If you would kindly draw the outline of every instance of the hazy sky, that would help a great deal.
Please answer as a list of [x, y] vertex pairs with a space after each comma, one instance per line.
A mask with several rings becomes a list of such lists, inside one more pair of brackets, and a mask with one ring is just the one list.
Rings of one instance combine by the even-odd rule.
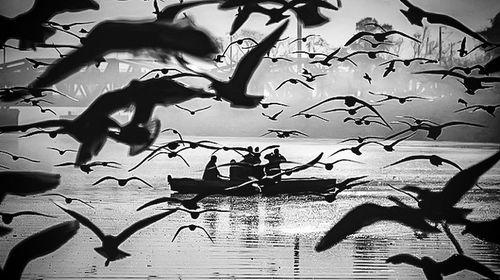
[[[355, 31], [355, 23], [365, 17], [375, 17], [379, 22], [392, 24], [396, 29], [413, 34], [421, 28], [415, 26], [411, 26], [399, 10], [405, 7], [397, 0], [342, 0], [344, 6], [338, 11], [322, 11], [332, 21], [318, 28], [304, 29], [304, 35], [313, 33], [320, 34], [331, 44], [335, 46], [343, 44]], [[480, 30], [489, 25], [489, 21], [500, 11], [500, 0], [414, 0], [411, 2], [426, 10], [447, 14], [458, 19], [474, 30]], [[154, 19], [152, 1], [136, 0], [121, 1], [117, 0], [97, 0], [101, 6], [100, 11], [93, 11], [77, 13], [68, 13], [57, 16], [53, 20], [62, 23], [68, 23], [76, 21], [93, 21], [97, 22], [108, 19]], [[208, 30], [215, 36], [227, 36], [236, 10], [224, 11], [217, 10], [216, 5], [206, 5], [186, 11], [193, 17], [198, 25]], [[28, 10], [34, 2], [30, 0], [1, 0], [0, 5], [0, 14], [11, 17]], [[266, 17], [261, 15], [252, 15], [250, 19], [242, 28], [267, 33], [278, 25], [265, 26]], [[71, 36], [60, 34], [51, 38], [48, 42], [78, 44]], [[291, 23], [286, 34], [295, 38], [295, 17], [291, 15]], [[28, 53], [18, 54], [13, 50], [8, 50], [7, 58], [8, 60], [24, 57]], [[47, 57], [57, 55], [53, 50], [36, 54], [30, 54], [31, 57]], [[177, 0], [159, 0], [160, 7], [177, 2]], [[90, 30], [92, 24], [85, 27]]]

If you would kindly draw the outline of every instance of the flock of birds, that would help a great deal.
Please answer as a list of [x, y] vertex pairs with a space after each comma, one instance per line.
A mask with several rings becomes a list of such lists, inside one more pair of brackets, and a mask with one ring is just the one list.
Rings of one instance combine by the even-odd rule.
[[[288, 24], [286, 12], [293, 12], [304, 27], [316, 27], [330, 20], [320, 13], [321, 9], [338, 10], [342, 4], [340, 0], [334, 5], [324, 0], [198, 0], [169, 5], [160, 10], [157, 0], [153, 3], [156, 18], [148, 21], [122, 21], [110, 20], [99, 23], [90, 30], [80, 29], [81, 36], [70, 31], [72, 27], [92, 22], [61, 24], [51, 20], [56, 14], [100, 9], [95, 0], [36, 0], [34, 6], [27, 12], [12, 18], [1, 17], [0, 45], [21, 50], [35, 50], [39, 48], [55, 48], [61, 57], [51, 65], [29, 59], [35, 68], [42, 66], [47, 68], [31, 85], [0, 89], [0, 101], [5, 103], [22, 102], [39, 107], [43, 114], [47, 110], [40, 105], [48, 94], [59, 94], [67, 98], [73, 98], [50, 87], [78, 71], [81, 67], [105, 61], [104, 55], [118, 51], [145, 52], [156, 58], [172, 58], [183, 71], [173, 68], [154, 69], [123, 88], [102, 94], [75, 120], [54, 119], [22, 125], [0, 127], [0, 133], [32, 131], [22, 137], [45, 134], [53, 138], [61, 134], [69, 135], [80, 144], [79, 148], [64, 150], [54, 147], [47, 147], [62, 156], [67, 153], [76, 153], [75, 161], [60, 163], [56, 167], [73, 166], [88, 174], [96, 167], [121, 168], [121, 163], [112, 161], [91, 161], [101, 150], [108, 138], [129, 146], [129, 155], [133, 156], [146, 151], [151, 152], [129, 172], [162, 154], [172, 158], [178, 157], [190, 166], [180, 152], [189, 149], [207, 149], [215, 153], [219, 151], [233, 151], [243, 156], [248, 154], [258, 158], [265, 151], [279, 146], [271, 145], [261, 150], [250, 147], [229, 147], [207, 140], [196, 142], [185, 140], [177, 130], [170, 128], [162, 130], [160, 121], [152, 117], [155, 106], [174, 106], [193, 115], [212, 108], [189, 109], [178, 104], [194, 98], [202, 98], [228, 102], [232, 108], [251, 108], [290, 107], [285, 103], [263, 101], [263, 97], [248, 94], [247, 87], [255, 71], [264, 58], [276, 63], [290, 59], [270, 56], [270, 51], [280, 39]], [[434, 155], [412, 155], [389, 164], [385, 168], [415, 160], [427, 160], [434, 166], [448, 164], [458, 169], [458, 173], [449, 180], [441, 191], [434, 192], [411, 185], [395, 190], [413, 198], [418, 206], [405, 205], [397, 196], [388, 197], [396, 206], [382, 206], [367, 202], [352, 209], [325, 234], [314, 248], [318, 251], [327, 250], [366, 226], [382, 221], [392, 221], [425, 233], [446, 233], [458, 252], [440, 263], [427, 256], [421, 258], [401, 253], [385, 260], [393, 264], [405, 263], [421, 268], [428, 279], [438, 279], [462, 270], [470, 270], [490, 279], [499, 279], [497, 275], [486, 266], [467, 256], [449, 229], [449, 224], [465, 226], [463, 231], [488, 242], [500, 244], [500, 238], [491, 229], [500, 225], [500, 217], [490, 221], [472, 222], [465, 217], [473, 210], [456, 207], [464, 195], [477, 184], [478, 179], [500, 160], [499, 152], [466, 169], [447, 159]], [[256, 195], [277, 183], [281, 177], [317, 166], [330, 170], [340, 162], [358, 162], [347, 158], [324, 163], [323, 152], [309, 162], [286, 169], [277, 174], [249, 180], [215, 193], [201, 193], [189, 199], [161, 197], [142, 205], [138, 210], [162, 203], [178, 204], [182, 207], [164, 209], [159, 213], [136, 222], [117, 235], [107, 235], [87, 217], [56, 202], [55, 206], [75, 220], [58, 224], [27, 237], [11, 250], [0, 275], [9, 279], [19, 279], [28, 263], [61, 247], [77, 233], [81, 224], [91, 230], [103, 244], [94, 250], [106, 259], [105, 265], [131, 255], [118, 247], [134, 233], [178, 211], [187, 212], [194, 220], [207, 211], [227, 211], [218, 209], [200, 209], [199, 202], [210, 195]], [[238, 9], [230, 33], [234, 34], [255, 12], [269, 17], [267, 24], [283, 23], [258, 43], [254, 38], [242, 38], [230, 43], [222, 53], [217, 54], [217, 44], [210, 35], [185, 21], [189, 16], [184, 13], [184, 19], [176, 19], [184, 10], [197, 6], [215, 4], [222, 10]], [[291, 116], [330, 121], [311, 110], [339, 100], [346, 106], [321, 111], [325, 113], [344, 111], [351, 115], [343, 120], [360, 126], [375, 124], [392, 130], [392, 126], [377, 109], [382, 103], [394, 100], [401, 104], [425, 98], [418, 96], [400, 96], [370, 92], [374, 96], [382, 98], [372, 104], [355, 96], [333, 96], [302, 110]], [[361, 136], [343, 140], [342, 143], [355, 141], [358, 145], [334, 151], [331, 156], [347, 151], [360, 156], [365, 145], [377, 145], [391, 153], [397, 144], [409, 139], [419, 131], [425, 131], [429, 139], [437, 140], [445, 127], [456, 126], [485, 127], [480, 124], [457, 121], [442, 123], [402, 115], [400, 120], [394, 123], [409, 127], [388, 136]], [[92, 208], [90, 202], [58, 193], [45, 193], [59, 186], [61, 175], [41, 172], [23, 171], [2, 171], [1, 176], [0, 204], [6, 195], [38, 195], [63, 199], [67, 205], [75, 201]], [[330, 53], [311, 53], [297, 50], [313, 59], [310, 63], [330, 67], [333, 61], [356, 64], [355, 57], [362, 55], [375, 60], [379, 54], [398, 56], [377, 47], [385, 45], [389, 36], [399, 36], [420, 44], [418, 39], [396, 30], [385, 30], [381, 25], [379, 33], [360, 31], [345, 43], [346, 47], [359, 40], [368, 41], [374, 50], [362, 50], [339, 56], [340, 48]], [[446, 70], [424, 70], [414, 74], [450, 76], [461, 80], [469, 96], [500, 81], [500, 77], [488, 76], [500, 71], [500, 56], [485, 64], [468, 68], [456, 67]], [[447, 15], [425, 11], [406, 0], [399, 0], [408, 8], [401, 11], [411, 24], [422, 26], [424, 17], [428, 23], [449, 26], [481, 42], [474, 50], [465, 50], [465, 38], [458, 53], [465, 57], [477, 48], [488, 52], [499, 47], [498, 43], [490, 42], [455, 19]], [[208, 74], [195, 71], [184, 58], [183, 54], [220, 63], [230, 48], [249, 40], [251, 46], [227, 81], [222, 81]], [[340, 192], [370, 182], [364, 176], [347, 179], [320, 193], [313, 193], [332, 203]], [[280, 83], [276, 90], [288, 84], [314, 89], [310, 84], [325, 74], [314, 74], [304, 67], [300, 76], [305, 80], [290, 78]], [[425, 58], [403, 59], [396, 58], [380, 64], [385, 67], [384, 78], [396, 71], [396, 62], [408, 67], [411, 63], [432, 64], [438, 61]], [[71, 34], [79, 38], [81, 46], [56, 45], [45, 42], [58, 31]], [[151, 184], [136, 176], [125, 178], [106, 176], [96, 181], [93, 186], [112, 179], [122, 188], [132, 180], [153, 189]], [[482, 110], [494, 117], [498, 105], [469, 104], [463, 99], [458, 100], [465, 106], [456, 112]], [[176, 80], [184, 77], [197, 77], [209, 81], [211, 90], [190, 87]], [[131, 107], [135, 108], [131, 121], [123, 126], [111, 118], [112, 113]], [[308, 135], [298, 130], [270, 129], [262, 135], [274, 134], [279, 138]], [[15, 218], [26, 215], [52, 216], [32, 211], [0, 214], [6, 226]], [[172, 132], [180, 139], [161, 145], [154, 145], [159, 133]], [[13, 161], [24, 160], [36, 163], [41, 161], [1, 150], [0, 156], [9, 156]], [[172, 240], [184, 229], [203, 231], [213, 243], [212, 238], [203, 227], [191, 224], [179, 227]], [[283, 114], [281, 110], [272, 114], [262, 113], [263, 117], [275, 122]], [[5, 45], [8, 39], [19, 39], [19, 47]], [[0, 236], [8, 234], [12, 229], [0, 224]], [[372, 114], [360, 117], [354, 116], [363, 108]], [[58, 51], [62, 47], [70, 47], [72, 51], [64, 55]], [[370, 85], [373, 79], [366, 72], [363, 77]], [[314, 35], [294, 40], [306, 41]], [[393, 143], [381, 142], [399, 137]], [[473, 70], [482, 76], [470, 76]], [[155, 72], [155, 78], [143, 79]], [[273, 8], [262, 5], [272, 3]]]

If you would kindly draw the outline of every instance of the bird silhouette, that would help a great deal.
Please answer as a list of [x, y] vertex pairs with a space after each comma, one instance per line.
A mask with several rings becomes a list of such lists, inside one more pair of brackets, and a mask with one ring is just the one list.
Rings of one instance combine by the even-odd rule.
[[117, 182], [119, 186], [123, 187], [124, 186], [129, 182], [133, 180], [139, 181], [149, 187], [154, 189], [154, 187], [150, 184], [144, 180], [140, 178], [135, 176], [127, 178], [120, 179], [112, 176], [107, 176], [100, 178], [100, 179], [92, 184], [94, 186], [99, 184], [103, 182], [103, 181], [112, 180], [116, 181]]
[[80, 25], [85, 25], [93, 23], [92, 21], [80, 22], [75, 22], [67, 24], [63, 24], [52, 21], [48, 21], [47, 24], [58, 27], [62, 28], [62, 29], [67, 31], [71, 29], [73, 26]]
[[321, 239], [315, 246], [315, 250], [318, 252], [324, 251], [336, 245], [350, 235], [355, 233], [364, 227], [368, 226], [380, 221], [393, 221], [418, 230], [431, 233], [440, 232], [440, 230], [426, 222], [425, 219], [420, 210], [394, 206], [386, 207], [371, 203], [366, 203], [356, 207], [343, 216]]
[[289, 105], [283, 103], [275, 102], [267, 102], [269, 103], [264, 102], [260, 102], [260, 105], [265, 109], [269, 108], [269, 106], [278, 106], [289, 107]]
[[41, 113], [44, 113], [49, 112], [56, 116], [57, 116], [56, 112], [50, 109], [44, 108], [39, 105], [35, 105], [38, 107], [39, 107]]
[[[309, 57], [313, 59], [315, 55], [321, 55], [326, 57], [321, 60], [319, 60], [310, 62], [310, 64], [316, 64], [318, 63], [325, 66], [329, 66], [333, 65], [330, 62], [331, 60], [336, 59], [338, 60], [340, 58], [337, 56], [336, 55], [340, 52], [341, 48], [337, 48], [337, 49], [328, 54], [329, 55], [323, 54], [316, 54], [312, 57], [309, 53]], [[356, 66], [356, 63], [355, 63], [347, 57], [344, 59], [347, 60], [351, 62], [352, 64]]]
[[93, 171], [92, 167], [99, 166], [107, 167], [112, 168], [118, 168], [121, 164], [117, 162], [109, 161], [108, 162], [104, 161], [94, 161], [96, 162], [92, 162], [85, 164], [78, 164], [74, 162], [67, 162], [59, 164], [54, 165], [55, 167], [72, 166], [79, 167], [81, 171], [86, 173], [88, 174]]
[[319, 162], [317, 163], [323, 165], [324, 165], [325, 169], [329, 171], [332, 170], [334, 165], [338, 163], [345, 162], [349, 162], [361, 164], [363, 163], [358, 161], [347, 159], [340, 159], [332, 162], [327, 163]]
[[350, 151], [356, 155], [358, 155], [358, 156], [362, 154], [360, 149], [364, 146], [369, 144], [373, 144], [378, 142], [372, 141], [366, 141], [368, 142], [364, 142], [354, 147], [346, 148], [342, 148], [336, 151], [330, 155], [330, 157], [341, 152], [346, 151]]
[[317, 74], [313, 75], [312, 73], [307, 73], [309, 74], [302, 74], [300, 75], [304, 77], [305, 79], [306, 77], [306, 82], [312, 82], [316, 80], [316, 78], [324, 76], [326, 76], [326, 74]]
[[456, 112], [460, 112], [472, 109], [472, 112], [475, 112], [479, 110], [482, 110], [486, 112], [491, 115], [491, 116], [496, 117], [495, 113], [496, 109], [500, 107], [500, 104], [496, 104], [498, 105], [475, 105], [467, 106], [458, 110], [454, 111]]
[[419, 125], [422, 124], [426, 123], [428, 124], [439, 125], [439, 124], [433, 121], [426, 119], [416, 118], [412, 116], [406, 115], [402, 116], [397, 116], [399, 117], [413, 120], [415, 124]]
[[368, 73], [365, 73], [363, 77], [363, 78], [369, 82], [370, 85], [372, 81], [372, 79]]
[[196, 219], [199, 218], [200, 215], [207, 212], [230, 212], [229, 210], [211, 209], [195, 210], [191, 210], [177, 207], [172, 209], [173, 208], [162, 209], [165, 210], [173, 210], [182, 211], [187, 213], [190, 214], [190, 215], [192, 219]]
[[48, 63], [29, 58], [25, 58], [27, 61], [31, 63], [33, 68], [36, 69], [40, 67], [41, 66], [48, 66], [52, 65], [52, 63]]
[[77, 221], [68, 221], [49, 227], [24, 239], [13, 247], [8, 254], [3, 268], [3, 272], [0, 268], [0, 276], [5, 279], [21, 279], [24, 269], [31, 261], [49, 254], [59, 249], [66, 243], [78, 232], [79, 224]]
[[255, 108], [263, 98], [263, 96], [256, 96], [246, 95], [248, 84], [253, 74], [263, 58], [275, 44], [284, 31], [288, 24], [288, 20], [265, 38], [255, 47], [245, 54], [236, 67], [231, 79], [229, 81], [225, 82], [220, 81], [207, 74], [201, 73], [196, 73], [212, 82], [210, 86], [215, 92], [218, 97], [229, 102], [231, 107], [244, 108]]
[[351, 141], [357, 141], [358, 143], [362, 143], [367, 140], [371, 139], [378, 140], [384, 139], [384, 137], [372, 136], [368, 136], [364, 137], [360, 136], [355, 137], [357, 138], [348, 138], [343, 140], [338, 144], [345, 143]]
[[38, 160], [33, 159], [26, 157], [13, 154], [7, 151], [0, 150], [0, 154], [4, 154], [10, 156], [14, 162], [20, 159], [35, 163], [40, 163], [40, 161]]
[[458, 52], [460, 57], [465, 57], [468, 53], [467, 49], [466, 48], [466, 37], [464, 37], [461, 42], [461, 45], [458, 51], [457, 49], [457, 53]]
[[388, 152], [393, 152], [394, 150], [394, 146], [403, 141], [406, 140], [415, 135], [415, 133], [413, 133], [405, 137], [403, 137], [397, 140], [390, 144], [385, 144], [374, 141], [376, 143], [382, 146], [383, 146], [384, 150]]
[[206, 110], [212, 107], [213, 106], [208, 106], [201, 108], [193, 110], [177, 105], [174, 106], [180, 109], [188, 112], [192, 115], [194, 115], [198, 112]]
[[80, 199], [76, 198], [69, 197], [59, 193], [49, 193], [47, 194], [43, 194], [40, 196], [55, 196], [63, 198], [66, 204], [70, 204], [74, 201], [77, 201], [93, 209], [95, 208], [91, 205], [91, 204]]
[[272, 115], [268, 115], [264, 113], [261, 113], [261, 114], [269, 119], [269, 120], [276, 121], [278, 116], [282, 113], [283, 113], [283, 110], [282, 110], [278, 112], [271, 116]]
[[203, 199], [210, 195], [211, 194], [205, 193], [201, 193], [203, 194], [198, 194], [193, 197], [192, 198], [183, 200], [171, 197], [163, 197], [155, 199], [146, 203], [138, 208], [137, 207], [137, 211], [139, 211], [145, 208], [161, 203], [167, 202], [176, 203], [180, 204], [187, 209], [192, 210], [196, 210], [201, 207], [199, 207], [198, 202]]
[[386, 41], [389, 36], [394, 35], [399, 35], [414, 41], [418, 43], [422, 43], [417, 39], [412, 37], [402, 32], [395, 30], [392, 30], [388, 31], [379, 33], [375, 33], [366, 31], [361, 31], [356, 34], [347, 41], [344, 45], [344, 46], [348, 46], [352, 44], [354, 42], [363, 37], [370, 36], [375, 40], [378, 42], [382, 42]]
[[280, 61], [280, 60], [290, 62], [294, 62], [291, 59], [282, 57], [276, 57], [264, 56], [263, 58], [271, 60], [274, 63], [276, 63]]
[[382, 45], [393, 45], [393, 44], [385, 42], [373, 42], [365, 38], [361, 38], [360, 40], [361, 40], [368, 43], [372, 48], [377, 48]]
[[160, 72], [161, 74], [166, 75], [170, 72], [173, 71], [177, 71], [179, 73], [183, 73], [179, 70], [174, 68], [156, 68], [158, 69], [153, 69], [147, 72], [142, 76], [138, 79], [141, 80], [145, 77], [151, 74], [156, 72]]
[[51, 173], [26, 171], [2, 171], [0, 174], [0, 181], [2, 185], [0, 189], [0, 201], [1, 203], [6, 194], [24, 196], [42, 193], [57, 188], [60, 183], [60, 175]]
[[56, 0], [52, 1], [42, 0], [36, 0], [28, 11], [11, 18], [0, 16], [0, 23], [2, 26], [2, 30], [0, 33], [0, 45], [3, 45], [9, 39], [19, 39], [19, 48], [23, 50], [30, 48], [35, 49], [37, 45], [44, 43], [47, 39], [55, 34], [54, 30], [45, 24], [53, 17], [59, 14], [67, 12], [78, 12], [88, 10], [99, 10], [99, 4], [93, 0], [78, 0], [74, 1]]
[[290, 45], [300, 40], [301, 41], [305, 43], [309, 38], [319, 36], [321, 35], [315, 34], [310, 34], [306, 36], [301, 38], [297, 38], [291, 41], [289, 44]]
[[433, 24], [438, 24], [448, 26], [456, 29], [480, 41], [485, 44], [490, 45], [494, 45], [486, 40], [478, 33], [473, 31], [469, 28], [457, 20], [447, 15], [443, 14], [429, 12], [422, 9], [414, 5], [407, 0], [400, 0], [409, 10], [400, 10], [402, 14], [406, 17], [411, 24], [423, 27], [423, 19], [426, 18], [428, 23]]
[[291, 53], [298, 54], [304, 54], [308, 55], [308, 57], [312, 59], [316, 57], [317, 56], [322, 56], [327, 57], [328, 55], [321, 53], [316, 53], [304, 51], [295, 51]]
[[446, 163], [456, 168], [461, 171], [462, 169], [459, 165], [452, 161], [441, 157], [436, 155], [412, 155], [414, 156], [409, 156], [390, 164], [383, 167], [384, 168], [390, 167], [404, 162], [424, 159], [429, 160], [429, 162], [433, 165], [437, 167], [443, 164], [444, 163]]
[[392, 95], [381, 93], [377, 93], [370, 91], [369, 90], [369, 94], [373, 95], [384, 96], [385, 98], [378, 100], [375, 102], [379, 103], [390, 100], [397, 100], [400, 104], [404, 104], [405, 103], [414, 100], [412, 99], [428, 100], [428, 99], [423, 97], [417, 96], [412, 96], [400, 97]]
[[10, 224], [13, 220], [15, 217], [24, 216], [38, 216], [52, 218], [56, 218], [53, 216], [49, 215], [33, 211], [19, 211], [21, 212], [11, 213], [0, 212], [0, 215], [2, 219], [2, 222], [6, 224]]
[[293, 117], [302, 116], [307, 119], [314, 118], [316, 118], [326, 122], [330, 121], [329, 120], [316, 114], [304, 113], [305, 112], [300, 112], [290, 116]]
[[[212, 56], [216, 51], [216, 45], [213, 39], [205, 33], [192, 27], [175, 25], [158, 22], [132, 21], [113, 21], [109, 20], [100, 23], [95, 26], [84, 39], [82, 47], [71, 52], [46, 69], [31, 85], [35, 88], [48, 87], [64, 79], [77, 71], [83, 66], [87, 65], [98, 58], [115, 51], [128, 51], [135, 52], [141, 50], [147, 50], [150, 54], [162, 57], [169, 56], [173, 51], [178, 51], [192, 55], [201, 58], [207, 58]], [[178, 40], [181, 33], [183, 40]], [[162, 37], [157, 35], [162, 33]], [[134, 37], [134, 41], [129, 39]]]
[[204, 231], [204, 232], [208, 237], [213, 244], [214, 242], [212, 238], [209, 234], [203, 227], [196, 225], [190, 224], [192, 225], [187, 225], [179, 227], [173, 238], [171, 242], [173, 242], [177, 236], [182, 230], [187, 228], [191, 231], [193, 231], [198, 228]]
[[461, 98], [460, 97], [457, 101], [457, 103], [462, 104], [466, 107], [468, 106], [468, 102], [465, 100]]
[[367, 118], [378, 118], [378, 116], [374, 115], [367, 115], [360, 118], [356, 118], [348, 117], [344, 118], [343, 122], [347, 122], [352, 121], [357, 125], [369, 125], [373, 123], [379, 124], [380, 125], [385, 126], [385, 124], [376, 120], [371, 120]]
[[423, 130], [428, 132], [426, 137], [430, 139], [436, 140], [441, 134], [443, 129], [444, 128], [452, 126], [459, 126], [457, 125], [466, 126], [481, 127], [485, 127], [484, 125], [472, 123], [457, 121], [453, 121], [442, 124], [435, 125], [431, 124], [425, 123], [414, 125], [412, 125], [406, 122], [400, 121], [399, 122], [407, 124], [409, 128], [386, 137], [386, 140], [388, 140], [396, 137], [407, 132], [412, 131]]
[[132, 235], [138, 231], [162, 219], [175, 212], [176, 211], [166, 211], [143, 219], [136, 222], [124, 230], [119, 234], [115, 236], [113, 235], [106, 235], [93, 223], [87, 218], [75, 211], [63, 207], [54, 202], [55, 205], [71, 216], [83, 225], [90, 229], [102, 242], [101, 247], [94, 248], [94, 250], [106, 259], [105, 266], [108, 266], [110, 262], [122, 259], [131, 255], [117, 248]]
[[461, 234], [465, 234], [469, 233], [478, 238], [485, 241], [490, 242], [497, 244], [500, 244], [500, 238], [496, 230], [500, 224], [500, 218], [496, 218], [496, 219], [488, 221], [468, 221], [470, 220], [465, 221], [465, 227]]
[[[352, 108], [336, 108], [323, 111], [320, 113], [327, 113], [343, 111], [348, 112], [349, 115], [355, 115], [360, 109], [365, 108], [369, 108], [364, 105], [359, 105], [359, 106]], [[381, 104], [369, 104], [374, 107], [381, 106]]]
[[52, 147], [47, 147], [47, 149], [57, 151], [61, 156], [65, 154], [66, 153], [75, 152], [76, 154], [77, 150], [71, 149], [66, 149], [62, 150], [58, 148]]
[[397, 264], [405, 263], [422, 269], [427, 280], [439, 279], [443, 279], [443, 276], [446, 276], [454, 274], [463, 270], [470, 270], [490, 279], [498, 279], [498, 276], [489, 268], [469, 257], [461, 254], [455, 254], [443, 261], [438, 262], [429, 257], [426, 256], [419, 258], [409, 254], [400, 254], [389, 257], [386, 261], [386, 263]]
[[470, 95], [475, 95], [476, 91], [480, 90], [485, 89], [491, 88], [492, 86], [483, 85], [483, 83], [500, 83], [500, 77], [478, 77], [466, 76], [462, 74], [448, 70], [427, 70], [425, 71], [413, 72], [413, 74], [430, 74], [447, 76], [451, 76], [461, 79], [458, 81], [463, 84], [466, 89], [466, 93]]
[[326, 103], [337, 100], [344, 100], [344, 104], [348, 107], [353, 107], [358, 103], [368, 108], [369, 109], [378, 116], [379, 116], [386, 126], [392, 129], [391, 127], [382, 116], [374, 107], [374, 106], [370, 104], [365, 101], [353, 96], [335, 96], [326, 99], [311, 106], [301, 111], [302, 112], [306, 112]]
[[308, 137], [308, 135], [300, 131], [296, 130], [284, 130], [272, 129], [268, 129], [268, 131], [260, 136], [265, 136], [272, 133], [275, 133], [278, 138], [287, 138], [293, 135], [294, 136], [303, 136]]

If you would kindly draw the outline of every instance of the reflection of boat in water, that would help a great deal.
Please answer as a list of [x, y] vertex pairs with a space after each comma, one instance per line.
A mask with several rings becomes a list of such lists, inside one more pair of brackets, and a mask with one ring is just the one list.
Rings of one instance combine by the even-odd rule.
[[[283, 179], [275, 184], [266, 187], [261, 190], [264, 195], [293, 194], [307, 193], [314, 192], [323, 192], [336, 186], [336, 179], [303, 178], [292, 178], [288, 179]], [[169, 175], [167, 179], [170, 186], [171, 190], [180, 193], [196, 193], [217, 192], [221, 192], [225, 189], [243, 183], [229, 180], [209, 181], [200, 179], [186, 178], [173, 178]]]
[[13, 125], [18, 125], [20, 110], [18, 109], [13, 109], [8, 107], [2, 106], [0, 108], [0, 126]]

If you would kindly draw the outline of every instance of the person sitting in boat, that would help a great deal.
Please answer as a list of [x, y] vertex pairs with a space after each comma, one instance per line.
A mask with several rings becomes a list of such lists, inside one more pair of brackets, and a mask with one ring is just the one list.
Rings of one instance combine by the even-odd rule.
[[[270, 162], [265, 166], [264, 171], [267, 176], [271, 176], [277, 174], [281, 172], [280, 163], [285, 162], [286, 158], [282, 155], [280, 154], [279, 149], [275, 149], [273, 153], [271, 153], [267, 154], [264, 158], [268, 160]], [[281, 176], [279, 176], [278, 180], [281, 180]]]
[[215, 155], [213, 155], [210, 160], [207, 164], [204, 171], [202, 178], [204, 180], [210, 181], [214, 181], [221, 180], [221, 175], [218, 169], [216, 164], [217, 158]]
[[265, 174], [264, 175], [264, 170], [260, 167], [255, 166], [253, 165], [257, 165], [262, 162], [261, 161], [260, 156], [259, 147], [255, 147], [255, 149], [254, 149], [250, 146], [246, 149], [248, 149], [249, 153], [243, 156], [243, 160], [241, 162], [245, 164], [248, 164], [248, 167], [242, 167], [243, 176], [244, 178], [253, 177], [259, 179], [263, 178]]
[[229, 168], [229, 178], [231, 181], [235, 181], [240, 180], [239, 175], [238, 173], [240, 168], [236, 165], [236, 161], [235, 159], [231, 159], [230, 164], [231, 164]]

